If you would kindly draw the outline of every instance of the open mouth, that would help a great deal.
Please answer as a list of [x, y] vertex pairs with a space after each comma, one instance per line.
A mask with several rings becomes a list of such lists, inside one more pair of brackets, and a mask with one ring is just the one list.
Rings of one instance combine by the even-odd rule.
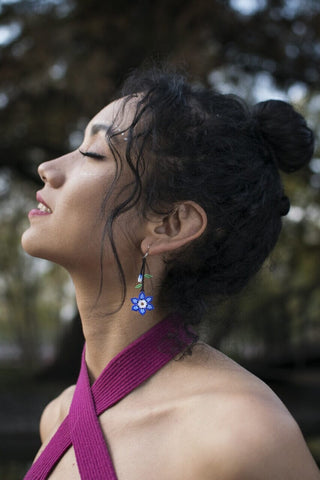
[[29, 218], [36, 216], [41, 216], [48, 215], [53, 213], [51, 208], [46, 204], [41, 195], [37, 192], [36, 198], [38, 202], [37, 208], [33, 209], [29, 212]]
[[38, 209], [39, 210], [45, 213], [52, 213], [52, 210], [48, 207], [42, 203], [40, 202], [39, 202], [37, 207]]
[[37, 210], [43, 213], [50, 214], [52, 213], [52, 210], [47, 204], [40, 193], [41, 192], [37, 192], [36, 196], [37, 202], [38, 200]]

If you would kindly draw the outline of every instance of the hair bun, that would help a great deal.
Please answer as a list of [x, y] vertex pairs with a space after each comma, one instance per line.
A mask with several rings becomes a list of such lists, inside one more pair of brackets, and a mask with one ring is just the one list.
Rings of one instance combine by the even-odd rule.
[[264, 140], [272, 149], [279, 168], [283, 171], [288, 173], [296, 171], [305, 165], [311, 160], [314, 150], [314, 135], [311, 129], [307, 125], [303, 116], [299, 113], [289, 104], [285, 102], [277, 100], [270, 100], [258, 103], [253, 108], [253, 116], [257, 125], [258, 129]]

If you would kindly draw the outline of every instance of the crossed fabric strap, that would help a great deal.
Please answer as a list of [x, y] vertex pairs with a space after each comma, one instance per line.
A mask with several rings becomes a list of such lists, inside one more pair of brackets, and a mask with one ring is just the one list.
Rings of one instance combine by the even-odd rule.
[[91, 387], [85, 360], [85, 346], [82, 355], [81, 368], [68, 416], [64, 420], [46, 447], [25, 476], [24, 480], [45, 480], [66, 451], [73, 445], [80, 475], [82, 480], [113, 480], [117, 479], [108, 448], [102, 432], [98, 416], [118, 402], [151, 376], [183, 350], [195, 341], [195, 335], [183, 328], [181, 316], [172, 314], [153, 327], [128, 346], [110, 361], [101, 374]]

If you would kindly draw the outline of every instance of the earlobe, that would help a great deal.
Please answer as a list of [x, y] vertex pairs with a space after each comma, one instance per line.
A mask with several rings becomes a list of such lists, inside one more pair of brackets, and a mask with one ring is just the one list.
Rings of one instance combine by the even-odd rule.
[[188, 201], [179, 203], [173, 212], [166, 216], [162, 217], [161, 222], [149, 222], [148, 235], [142, 240], [141, 247], [142, 253], [146, 250], [148, 245], [150, 245], [150, 255], [155, 255], [168, 252], [180, 248], [185, 245], [200, 237], [205, 230], [207, 225], [207, 216], [203, 208], [195, 202], [191, 201]]

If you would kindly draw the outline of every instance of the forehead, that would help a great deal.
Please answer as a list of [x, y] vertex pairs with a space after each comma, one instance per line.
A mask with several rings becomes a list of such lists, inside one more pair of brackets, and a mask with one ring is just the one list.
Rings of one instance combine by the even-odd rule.
[[97, 125], [108, 127], [112, 125], [117, 127], [121, 129], [124, 129], [131, 125], [134, 118], [136, 107], [137, 102], [136, 98], [129, 98], [123, 97], [119, 99], [112, 102], [106, 106], [95, 115], [88, 124], [87, 129], [94, 132], [94, 126]]

